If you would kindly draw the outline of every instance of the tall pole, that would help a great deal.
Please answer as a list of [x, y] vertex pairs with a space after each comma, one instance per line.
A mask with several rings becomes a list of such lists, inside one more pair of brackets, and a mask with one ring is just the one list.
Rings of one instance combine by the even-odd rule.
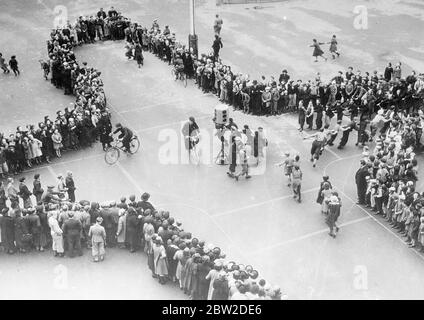
[[198, 40], [197, 36], [195, 32], [195, 19], [194, 15], [195, 11], [195, 0], [189, 0], [189, 7], [190, 25], [189, 44], [189, 48], [193, 50], [193, 53], [197, 58], [198, 54]]
[[194, 9], [194, 0], [189, 0], [189, 5], [190, 23], [190, 33], [191, 35], [195, 35], [195, 26]]

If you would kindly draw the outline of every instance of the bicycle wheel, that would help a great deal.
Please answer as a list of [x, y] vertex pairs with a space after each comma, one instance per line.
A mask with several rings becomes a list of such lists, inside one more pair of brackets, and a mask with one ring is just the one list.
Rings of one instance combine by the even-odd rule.
[[110, 165], [111, 165], [115, 164], [118, 160], [120, 156], [120, 152], [118, 148], [114, 147], [111, 147], [107, 149], [105, 155], [105, 161]]
[[138, 137], [133, 137], [131, 141], [130, 142], [130, 148], [129, 152], [130, 154], [134, 154], [138, 151], [140, 147], [140, 143], [138, 139]]
[[189, 153], [189, 162], [192, 164], [199, 165], [200, 163], [200, 158], [196, 148], [194, 147]]
[[181, 81], [182, 80], [185, 88], [186, 86], [187, 88], [187, 77], [183, 72], [182, 77]]

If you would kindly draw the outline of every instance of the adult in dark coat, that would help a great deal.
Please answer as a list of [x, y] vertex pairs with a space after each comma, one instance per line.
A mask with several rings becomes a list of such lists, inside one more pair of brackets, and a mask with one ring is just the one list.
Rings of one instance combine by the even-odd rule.
[[178, 262], [177, 260], [174, 260], [175, 253], [179, 250], [175, 243], [173, 243], [171, 239], [168, 239], [166, 249], [166, 253], [168, 264], [168, 277], [169, 277], [171, 281], [176, 281], [176, 270]]
[[131, 253], [136, 252], [139, 246], [139, 238], [140, 238], [138, 233], [139, 229], [138, 227], [139, 223], [139, 221], [136, 210], [132, 207], [128, 208], [128, 212], [126, 220], [126, 237], [128, 237], [128, 242], [130, 246], [130, 251]]
[[255, 115], [259, 115], [261, 110], [261, 96], [262, 94], [261, 89], [256, 80], [253, 81], [253, 85], [254, 86], [250, 87], [250, 98], [251, 96], [250, 103], [250, 109]]
[[0, 217], [1, 239], [2, 244], [4, 249], [8, 254], [12, 254], [16, 252], [15, 241], [15, 233], [14, 220], [8, 213], [9, 210], [6, 208], [1, 211], [2, 213], [2, 217]]
[[232, 178], [234, 178], [235, 171], [237, 163], [236, 164], [237, 156], [237, 145], [235, 140], [235, 136], [231, 136], [232, 142], [230, 150], [230, 161], [229, 170], [227, 173], [228, 176]]
[[114, 227], [114, 223], [113, 219], [112, 212], [109, 208], [102, 208], [101, 211], [101, 216], [103, 220], [101, 225], [105, 228], [106, 234], [106, 241], [107, 247], [113, 247], [115, 243], [115, 237], [116, 231]]
[[65, 180], [65, 185], [67, 189], [68, 197], [70, 202], [74, 203], [75, 201], [75, 191], [76, 189], [72, 174], [72, 172], [70, 171], [68, 171], [67, 176]]
[[320, 99], [317, 99], [317, 102], [315, 108], [314, 108], [317, 115], [316, 118], [315, 122], [316, 126], [316, 130], [320, 130], [322, 128], [323, 122], [322, 123], [323, 115], [323, 106], [321, 103]]
[[112, 246], [116, 246], [117, 242], [116, 234], [118, 229], [118, 225], [120, 214], [119, 216], [120, 207], [119, 209], [115, 201], [114, 201], [110, 204], [110, 208], [109, 209], [111, 213], [112, 221], [112, 228], [113, 236], [109, 237], [110, 243]]
[[355, 181], [357, 186], [358, 204], [363, 205], [365, 204], [365, 197], [367, 188], [367, 184], [366, 177], [368, 174], [368, 169], [364, 160], [361, 160], [361, 166], [357, 171], [355, 175]]
[[54, 153], [53, 142], [51, 136], [52, 136], [50, 132], [45, 127], [41, 132], [40, 139], [39, 139], [42, 143], [42, 153], [47, 163], [51, 163], [50, 159], [53, 155]]
[[197, 274], [197, 287], [196, 294], [193, 298], [193, 299], [200, 300], [207, 300], [210, 282], [210, 279], [206, 279], [206, 277], [211, 269], [209, 261], [209, 256], [203, 256], [202, 259], [202, 263], [198, 265]]
[[3, 209], [7, 209], [6, 203], [7, 199], [6, 193], [4, 189], [4, 185], [2, 181], [0, 181], [0, 212], [4, 211], [3, 210]]
[[29, 190], [25, 183], [25, 177], [23, 177], [18, 180], [20, 181], [19, 188], [19, 194], [23, 200], [24, 207], [25, 209], [31, 207], [32, 207], [32, 202], [30, 197], [32, 194]]
[[110, 119], [106, 116], [102, 116], [99, 121], [97, 125], [98, 130], [100, 135], [100, 141], [102, 144], [103, 150], [106, 150], [107, 147], [110, 147], [110, 143], [114, 140], [113, 139], [110, 135], [112, 131], [112, 125]]
[[100, 215], [99, 204], [96, 202], [92, 202], [90, 205], [89, 213], [90, 215], [90, 224], [95, 224], [97, 219]]
[[38, 205], [36, 208], [36, 214], [38, 215], [40, 222], [40, 251], [43, 251], [45, 247], [46, 249], [48, 245], [50, 242], [51, 244], [51, 238], [50, 227], [48, 223], [48, 219], [47, 214], [42, 205]]
[[35, 214], [35, 208], [29, 208], [28, 211], [27, 215], [24, 217], [27, 219], [28, 227], [28, 233], [32, 235], [32, 247], [39, 251], [41, 251], [40, 241], [41, 227], [39, 216]]
[[69, 211], [68, 214], [69, 219], [65, 221], [62, 228], [64, 237], [67, 241], [68, 245], [68, 254], [72, 259], [75, 255], [75, 251], [80, 256], [82, 256], [81, 239], [82, 223], [74, 217], [73, 211]]
[[212, 296], [212, 300], [228, 300], [229, 290], [228, 281], [225, 276], [225, 274], [220, 274], [217, 279], [214, 280], [213, 286], [214, 290]]
[[15, 239], [16, 245], [20, 252], [25, 253], [29, 248], [29, 243], [31, 240], [28, 230], [28, 224], [27, 219], [23, 217], [20, 209], [19, 209], [15, 211], [14, 223]]
[[[145, 192], [145, 193], [142, 194], [141, 199], [142, 201], [138, 203], [138, 207], [139, 207], [144, 211], [146, 211], [148, 209], [150, 209], [151, 212], [154, 212], [155, 210], [154, 206], [148, 201], [150, 197], [150, 194]], [[164, 243], [166, 243], [166, 240], [163, 239]]]
[[214, 53], [214, 57], [216, 60], [219, 56], [219, 52], [222, 47], [223, 49], [223, 45], [221, 39], [218, 35], [215, 35], [215, 38], [212, 46]]
[[384, 78], [387, 82], [391, 80], [393, 72], [394, 71], [392, 65], [390, 61], [385, 69], [384, 74]]
[[135, 47], [134, 52], [135, 57], [134, 58], [137, 62], [139, 69], [143, 64], [144, 58], [143, 56], [142, 47], [140, 43], [136, 43]]
[[40, 174], [36, 174], [34, 175], [33, 188], [33, 193], [36, 198], [36, 202], [38, 205], [41, 201], [42, 196], [44, 192], [43, 187], [42, 189], [40, 178]]

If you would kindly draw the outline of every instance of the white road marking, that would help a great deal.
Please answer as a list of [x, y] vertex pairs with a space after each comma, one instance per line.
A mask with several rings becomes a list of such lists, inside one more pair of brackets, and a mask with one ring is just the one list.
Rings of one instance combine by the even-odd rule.
[[53, 169], [51, 166], [48, 166], [46, 167], [49, 172], [54, 178], [55, 179], [57, 179], [58, 175], [57, 174]]
[[332, 154], [334, 156], [339, 160], [340, 160], [343, 158], [341, 157], [336, 153], [329, 148], [326, 147], [325, 150]]
[[[133, 108], [118, 112], [118, 114], [122, 114], [131, 112], [136, 111], [141, 111], [145, 109], [161, 105], [169, 104], [173, 103], [177, 103], [186, 102], [184, 101], [190, 102], [182, 98], [171, 98], [173, 99], [166, 100], [164, 101], [142, 106]], [[190, 95], [190, 99], [196, 99], [196, 98], [212, 96], [214, 94], [209, 93], [207, 94], [199, 94], [191, 96]]]
[[[252, 255], [255, 255], [261, 253], [265, 251], [269, 251], [282, 246], [302, 240], [307, 239], [314, 236], [329, 232], [329, 228], [326, 228], [313, 232], [291, 239], [278, 243], [274, 244], [274, 245], [259, 249], [251, 252]], [[340, 228], [343, 227], [361, 222], [367, 220], [368, 220], [372, 217], [364, 217], [353, 220], [339, 225]]]
[[131, 175], [118, 161], [116, 164], [116, 165], [123, 175], [130, 181], [140, 194], [141, 194], [144, 192], [140, 185], [139, 184]]
[[[154, 126], [137, 130], [139, 132], [144, 132], [153, 130], [167, 127], [183, 123], [189, 119], [185, 119], [183, 120], [177, 121], [161, 125]], [[206, 116], [196, 117], [195, 118], [196, 120], [200, 120], [208, 118], [212, 119], [214, 117], [211, 115], [204, 115]]]
[[354, 155], [342, 158], [337, 159], [330, 162], [325, 166], [323, 171], [323, 175], [326, 175], [326, 172], [328, 168], [329, 167], [335, 163], [339, 162], [340, 161], [351, 159], [353, 159], [361, 156], [363, 154], [357, 154], [355, 155]]
[[[370, 213], [365, 209], [361, 206], [356, 204], [356, 201], [355, 201], [345, 193], [343, 191], [339, 190], [336, 188], [338, 192], [339, 192], [345, 197], [353, 203], [364, 212], [368, 215], [367, 216], [373, 220], [387, 231], [397, 238], [399, 240], [404, 244], [405, 244], [405, 241], [398, 235], [392, 230], [386, 226], [382, 223]], [[424, 256], [419, 253], [419, 252], [415, 250], [411, 250], [421, 259], [424, 260]]]
[[[260, 202], [250, 205], [244, 207], [238, 208], [213, 215], [213, 217], [219, 217], [231, 214], [237, 212], [242, 211], [267, 204], [285, 199], [291, 198], [294, 196], [291, 194], [289, 195], [288, 195], [271, 199], [261, 202]], [[316, 187], [318, 188], [314, 188], [303, 191], [300, 193], [304, 194], [316, 191], [317, 191], [321, 188]]]
[[34, 167], [23, 172], [24, 174], [27, 173], [38, 171], [44, 169], [46, 169], [50, 171], [49, 168], [49, 166], [51, 170], [53, 166], [54, 167], [60, 165], [64, 165], [75, 162], [79, 162], [84, 160], [93, 159], [103, 156], [104, 156], [104, 153], [100, 153], [98, 154], [93, 155], [86, 157], [81, 157], [76, 159], [63, 161], [55, 163], [52, 163], [48, 165]]
[[[111, 109], [126, 123], [128, 123], [127, 119], [123, 115], [119, 113], [115, 107], [109, 102], [107, 102], [107, 105], [110, 106]], [[132, 131], [138, 135], [139, 135], [139, 132], [132, 127], [131, 127], [128, 125], [127, 125]]]

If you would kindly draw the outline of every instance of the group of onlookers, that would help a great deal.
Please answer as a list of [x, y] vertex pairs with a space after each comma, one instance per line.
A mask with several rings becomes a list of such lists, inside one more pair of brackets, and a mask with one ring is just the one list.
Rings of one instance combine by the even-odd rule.
[[358, 197], [358, 204], [368, 207], [377, 215], [381, 215], [389, 222], [391, 226], [404, 236], [407, 244], [411, 247], [417, 247], [424, 253], [424, 194], [417, 190], [418, 172], [418, 164], [415, 151], [419, 145], [419, 141], [422, 133], [422, 123], [424, 115], [422, 110], [411, 114], [406, 114], [389, 109], [386, 114], [379, 111], [374, 119], [378, 120], [372, 125], [373, 133], [377, 135], [376, 144], [372, 151], [367, 145], [364, 148], [360, 165], [355, 177]]
[[68, 28], [52, 30], [47, 47], [50, 60], [40, 61], [46, 80], [51, 73], [51, 82], [58, 88], [64, 89], [65, 94], [72, 94], [76, 96], [76, 101], [66, 108], [57, 112], [57, 116], [52, 120], [48, 115], [36, 125], [18, 126], [15, 133], [6, 134], [0, 132], [0, 177], [21, 172], [26, 168], [45, 162], [49, 163], [53, 157], [61, 157], [62, 151], [78, 149], [90, 146], [97, 140], [101, 140], [104, 150], [111, 141], [110, 133], [113, 131], [110, 119], [110, 113], [106, 105], [106, 99], [101, 78], [101, 72], [87, 66], [85, 62], [80, 65], [76, 59], [73, 49], [75, 45], [79, 43], [79, 37], [73, 39]]
[[216, 300], [239, 299], [252, 300], [281, 299], [281, 292], [278, 286], [271, 287], [265, 280], [259, 278], [259, 274], [252, 266], [240, 264], [225, 259], [225, 255], [220, 248], [196, 238], [184, 229], [181, 223], [164, 210], [158, 210], [149, 202], [150, 194], [144, 193], [138, 201], [135, 195], [120, 198], [121, 201], [101, 204], [84, 200], [75, 202], [75, 183], [71, 172], [67, 172], [67, 177], [59, 176], [57, 186], [50, 185], [44, 190], [41, 183], [41, 178], [38, 173], [34, 177], [32, 193], [27, 186], [25, 176], [20, 179], [19, 187], [15, 186], [13, 178], [9, 178], [6, 185], [0, 184], [0, 233], [1, 245], [6, 253], [13, 254], [18, 251], [24, 253], [32, 250], [43, 251], [51, 247], [55, 257], [61, 258], [66, 255], [70, 257], [82, 256], [84, 248], [91, 249], [94, 263], [105, 260], [106, 249], [117, 247], [122, 250], [126, 249], [133, 253], [140, 250], [147, 254], [148, 266], [159, 283], [174, 282], [192, 299], [201, 300]]
[[178, 42], [168, 26], [161, 29], [156, 19], [153, 23], [149, 29], [136, 23], [131, 23], [126, 31], [126, 41], [130, 43], [139, 43], [144, 50], [148, 50], [170, 64], [174, 64], [190, 78], [194, 78], [199, 88], [204, 92], [212, 92], [218, 96], [219, 100], [245, 112], [257, 115], [275, 115], [287, 112], [299, 112], [299, 119], [302, 129], [306, 121], [309, 129], [313, 127], [314, 118], [318, 129], [331, 119], [335, 115], [342, 117], [343, 113], [349, 113], [352, 119], [358, 116], [371, 116], [380, 108], [386, 109], [393, 106], [397, 110], [416, 111], [423, 101], [424, 93], [424, 74], [418, 74], [414, 71], [405, 77], [402, 73], [402, 67], [400, 62], [393, 67], [390, 62], [383, 72], [373, 71], [372, 73], [355, 70], [350, 66], [346, 72], [339, 71], [330, 81], [324, 81], [318, 72], [314, 80], [304, 81], [300, 79], [294, 79], [285, 68], [278, 77], [261, 75], [261, 79], [250, 79], [250, 75], [232, 71], [231, 66], [224, 64], [215, 50], [197, 57], [191, 48]]

